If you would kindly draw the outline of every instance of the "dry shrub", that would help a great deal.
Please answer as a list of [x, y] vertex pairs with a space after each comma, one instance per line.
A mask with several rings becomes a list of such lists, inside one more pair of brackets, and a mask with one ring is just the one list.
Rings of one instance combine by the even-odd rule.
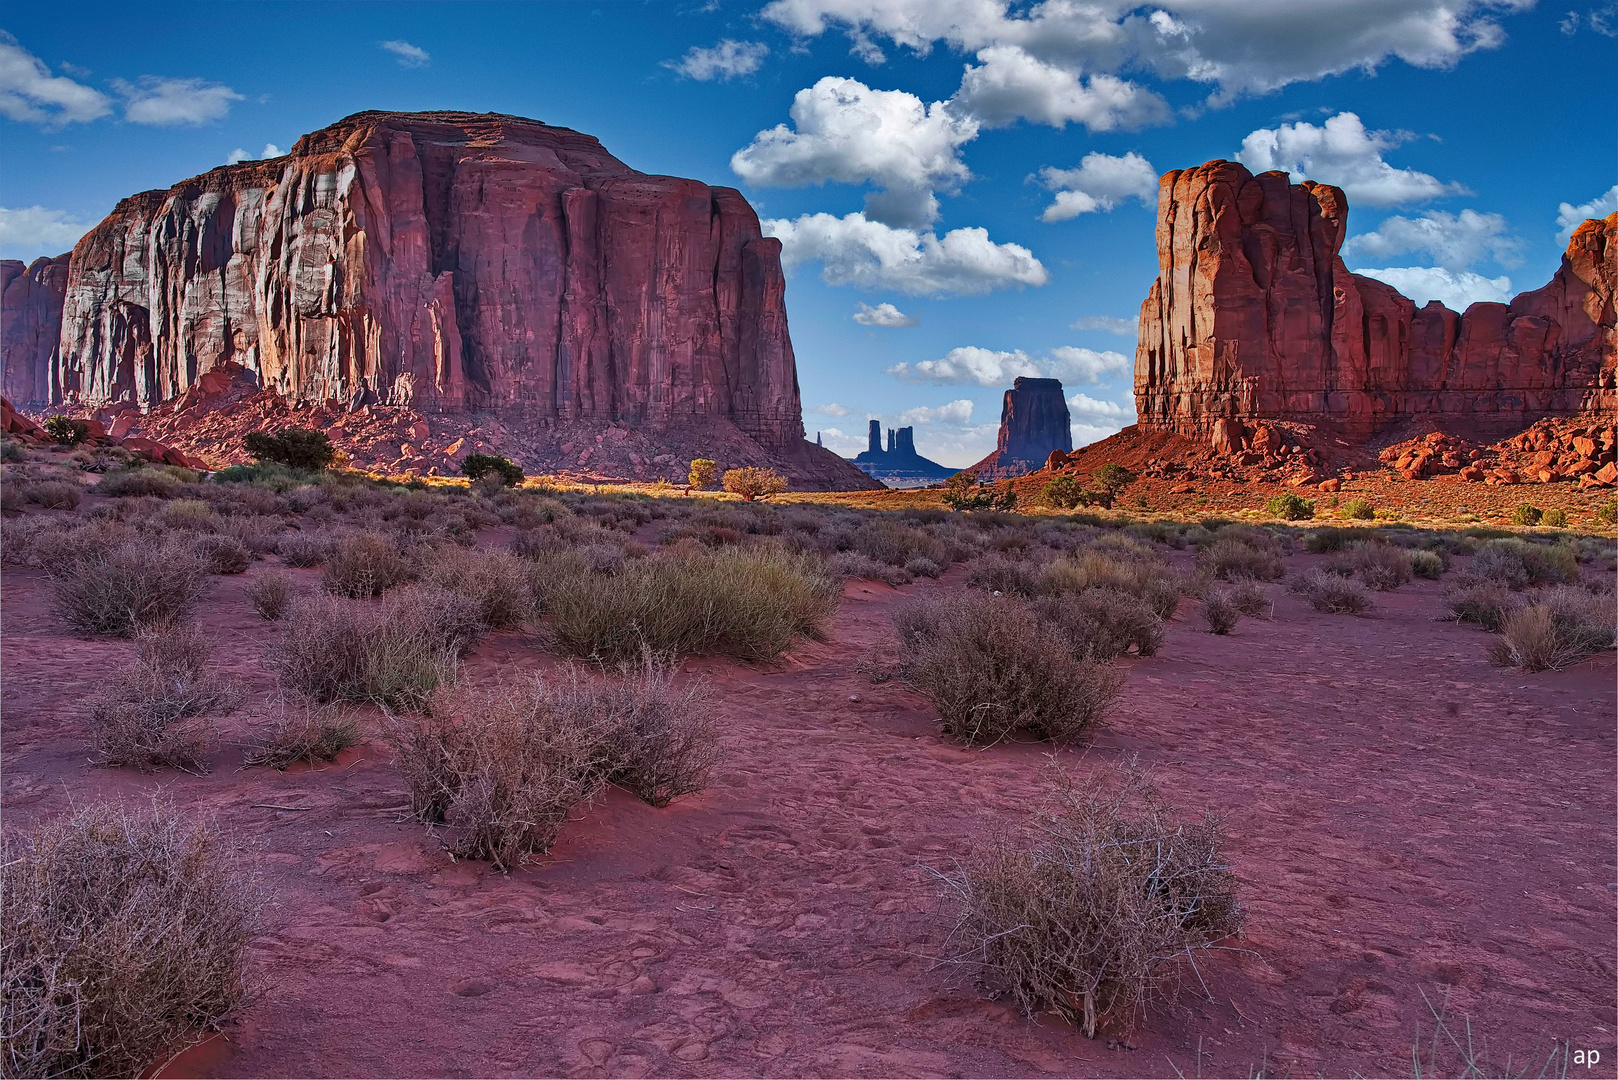
[[210, 573], [218, 575], [233, 575], [245, 572], [253, 560], [253, 553], [239, 540], [234, 537], [220, 534], [205, 534], [195, 538], [192, 546], [207, 564]]
[[1435, 580], [1441, 578], [1449, 566], [1447, 559], [1440, 551], [1418, 549], [1408, 552], [1412, 571], [1416, 576], [1426, 579]]
[[204, 771], [215, 731], [210, 718], [233, 710], [240, 704], [242, 692], [233, 682], [206, 669], [207, 645], [202, 630], [193, 624], [163, 626], [143, 632], [138, 640], [136, 662], [114, 674], [92, 702], [92, 734], [100, 763], [111, 766], [131, 766], [146, 772], [167, 766], [195, 772]]
[[71, 627], [83, 633], [129, 637], [144, 627], [174, 622], [187, 616], [207, 584], [208, 568], [201, 556], [188, 544], [155, 542], [135, 539], [104, 548], [91, 543], [44, 567], [51, 578], [52, 601]]
[[433, 552], [429, 556], [422, 577], [423, 581], [466, 597], [477, 605], [480, 620], [491, 629], [506, 629], [520, 627], [534, 614], [536, 601], [531, 577], [532, 567], [520, 557], [506, 552], [475, 552], [456, 547]]
[[1252, 580], [1235, 582], [1218, 591], [1239, 614], [1251, 617], [1266, 617], [1273, 612], [1273, 601], [1267, 588]]
[[265, 766], [283, 771], [295, 762], [331, 762], [343, 751], [361, 742], [358, 720], [332, 709], [317, 709], [295, 706], [283, 709], [281, 715], [273, 722], [268, 737], [261, 743], [249, 749], [243, 759], [243, 768]]
[[1366, 543], [1353, 549], [1348, 556], [1354, 575], [1370, 588], [1379, 591], [1390, 591], [1410, 581], [1414, 572], [1410, 554], [1399, 548], [1387, 543]]
[[1132, 646], [1141, 657], [1154, 656], [1161, 645], [1163, 637], [1162, 621], [1141, 598], [1123, 590], [1107, 587], [1097, 587], [1074, 593], [1041, 599], [1032, 605], [1037, 614], [1061, 628], [1069, 637], [1076, 655], [1095, 660], [1106, 660], [1126, 654]]
[[280, 539], [286, 529], [278, 518], [255, 515], [225, 518], [216, 524], [215, 529], [220, 535], [231, 537], [238, 541], [258, 558], [277, 551]]
[[1, 876], [0, 997], [3, 1001], [0, 1070], [7, 1077], [135, 1077], [227, 1022], [246, 996], [244, 949], [256, 933], [260, 898], [230, 853], [230, 842], [210, 825], [190, 825], [157, 806], [131, 813], [105, 804], [92, 804], [22, 835], [7, 832]]
[[264, 619], [272, 621], [280, 619], [296, 592], [294, 580], [289, 574], [277, 571], [267, 571], [257, 575], [244, 586], [244, 593], [254, 608]]
[[846, 578], [881, 581], [895, 587], [911, 583], [914, 577], [908, 570], [881, 562], [855, 551], [845, 551], [834, 554], [828, 562], [832, 571]]
[[1108, 588], [1129, 593], [1141, 598], [1159, 619], [1167, 620], [1177, 612], [1182, 586], [1181, 578], [1147, 545], [1126, 536], [1120, 536], [1108, 543], [1097, 541], [1093, 550], [1075, 553], [1073, 557], [1054, 560], [1043, 567], [1040, 574], [1040, 590], [1050, 593], [1078, 592], [1095, 588]]
[[543, 610], [549, 613], [559, 645], [577, 654], [616, 660], [637, 659], [644, 649], [675, 655], [720, 654], [751, 660], [774, 660], [798, 634], [820, 639], [824, 622], [836, 609], [843, 582], [819, 558], [772, 543], [712, 550], [683, 547], [626, 563], [622, 571], [609, 579], [574, 560], [559, 558], [551, 562], [554, 572], [539, 580]]
[[377, 532], [362, 532], [340, 540], [328, 554], [322, 576], [322, 584], [326, 591], [336, 596], [359, 598], [378, 596], [388, 589], [403, 583], [410, 578], [410, 563], [389, 538]]
[[605, 542], [588, 544], [578, 549], [580, 556], [592, 571], [608, 576], [615, 575], [623, 568], [625, 557], [623, 545], [616, 543]]
[[493, 690], [436, 694], [426, 715], [405, 718], [390, 716], [384, 731], [411, 792], [412, 811], [424, 824], [443, 827], [447, 849], [459, 857], [488, 859], [506, 869], [533, 854], [547, 852], [574, 808], [592, 799], [606, 783], [618, 781], [655, 806], [707, 784], [716, 738], [700, 689], [675, 691], [667, 667], [645, 658], [640, 666], [620, 680], [594, 681], [573, 664], [553, 683], [540, 678]]
[[1251, 532], [1228, 536], [1220, 536], [1198, 553], [1196, 563], [1198, 570], [1217, 579], [1231, 581], [1243, 579], [1261, 581], [1278, 580], [1284, 575], [1284, 568], [1279, 545], [1256, 529]]
[[82, 500], [83, 490], [78, 484], [61, 481], [43, 481], [28, 485], [21, 493], [25, 501], [49, 509], [76, 509]]
[[1520, 595], [1495, 581], [1474, 577], [1469, 574], [1457, 577], [1445, 591], [1445, 601], [1453, 617], [1460, 621], [1474, 623], [1491, 632], [1497, 632], [1506, 616], [1520, 608], [1524, 602]]
[[330, 538], [320, 533], [290, 531], [279, 536], [276, 541], [275, 551], [286, 565], [300, 568], [316, 566], [325, 561], [331, 549]]
[[1097, 725], [1120, 691], [1124, 676], [1109, 663], [1075, 657], [1073, 640], [1062, 627], [1042, 617], [1019, 601], [970, 592], [935, 598], [915, 598], [899, 608], [894, 616], [904, 653], [903, 668], [907, 680], [939, 710], [944, 732], [969, 744], [994, 744], [1025, 728], [1038, 738], [1059, 741], [1080, 737]]
[[1318, 612], [1360, 614], [1374, 606], [1371, 593], [1361, 582], [1317, 570], [1292, 578], [1288, 583], [1289, 591], [1302, 595]]
[[1210, 633], [1221, 635], [1229, 634], [1236, 627], [1241, 612], [1231, 594], [1221, 589], [1209, 588], [1202, 597], [1202, 612]]
[[1042, 565], [1027, 559], [1000, 553], [989, 553], [971, 560], [966, 566], [966, 583], [971, 587], [993, 593], [1027, 598], [1037, 595], [1042, 589]]
[[1500, 637], [1490, 644], [1489, 657], [1493, 663], [1530, 672], [1562, 669], [1615, 645], [1614, 613], [1611, 600], [1574, 587], [1562, 587], [1548, 590], [1533, 602], [1504, 616], [1499, 627]]
[[951, 962], [965, 966], [994, 990], [1009, 994], [1028, 1016], [1055, 1009], [1091, 1037], [1104, 1027], [1125, 1033], [1139, 1023], [1151, 999], [1178, 970], [1177, 962], [1240, 932], [1242, 919], [1234, 875], [1221, 854], [1227, 838], [1217, 817], [1182, 822], [1139, 772], [1104, 767], [1079, 784], [1058, 772], [1056, 799], [1036, 814], [1026, 839], [1007, 837], [979, 847], [954, 875], [939, 875], [947, 894], [959, 903], [959, 914], [948, 940]]
[[1517, 591], [1533, 585], [1571, 583], [1579, 577], [1575, 550], [1563, 544], [1537, 544], [1515, 538], [1490, 540], [1473, 558], [1468, 570], [1472, 575], [1494, 581]]
[[389, 705], [413, 707], [421, 705], [432, 692], [458, 678], [458, 657], [474, 643], [483, 630], [474, 601], [431, 586], [411, 586], [387, 597], [382, 604], [366, 604], [318, 594], [295, 598], [281, 621], [281, 634], [269, 648], [266, 660], [284, 689], [315, 702], [373, 701]]

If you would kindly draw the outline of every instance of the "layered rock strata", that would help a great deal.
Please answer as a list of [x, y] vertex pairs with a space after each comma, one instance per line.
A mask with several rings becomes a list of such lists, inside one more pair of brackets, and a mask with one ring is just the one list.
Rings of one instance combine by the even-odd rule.
[[1140, 424], [1231, 443], [1241, 452], [1255, 420], [1286, 420], [1331, 426], [1337, 433], [1361, 439], [1397, 419], [1426, 416], [1474, 435], [1495, 436], [1522, 428], [1538, 418], [1618, 407], [1618, 380], [1614, 371], [1614, 260], [1618, 255], [1618, 214], [1577, 228], [1559, 270], [1546, 287], [1519, 295], [1510, 303], [1476, 303], [1460, 315], [1433, 301], [1420, 309], [1386, 283], [1348, 272], [1341, 257], [1349, 206], [1340, 188], [1308, 182], [1293, 185], [1282, 171], [1253, 175], [1240, 164], [1218, 161], [1166, 174], [1161, 181], [1156, 235], [1160, 273], [1142, 307], [1134, 383]]

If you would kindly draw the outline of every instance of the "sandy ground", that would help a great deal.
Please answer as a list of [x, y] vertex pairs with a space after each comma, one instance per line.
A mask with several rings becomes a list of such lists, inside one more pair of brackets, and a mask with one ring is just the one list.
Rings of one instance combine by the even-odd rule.
[[[225, 721], [226, 740], [206, 777], [98, 769], [88, 765], [86, 695], [96, 677], [132, 655], [129, 643], [72, 638], [49, 608], [38, 573], [7, 570], [3, 580], [3, 807], [7, 831], [91, 797], [137, 802], [155, 793], [220, 820], [238, 836], [272, 901], [250, 959], [260, 992], [240, 1024], [168, 1065], [170, 1076], [936, 1076], [1410, 1075], [1412, 1042], [1432, 1027], [1422, 993], [1470, 1022], [1493, 1052], [1546, 1057], [1554, 1039], [1601, 1052], [1602, 1064], [1577, 1076], [1615, 1075], [1615, 672], [1612, 652], [1566, 672], [1525, 675], [1488, 666], [1483, 631], [1440, 619], [1440, 583], [1419, 581], [1380, 597], [1374, 617], [1319, 615], [1278, 588], [1273, 620], [1246, 619], [1227, 639], [1202, 633], [1194, 602], [1186, 600], [1157, 658], [1130, 661], [1123, 701], [1091, 748], [1056, 754], [1072, 770], [1137, 753], [1178, 806], [1226, 812], [1248, 922], [1239, 949], [1204, 958], [1197, 980], [1126, 1042], [1086, 1039], [1048, 1018], [1031, 1022], [934, 963], [949, 916], [927, 874], [1026, 812], [1044, 793], [1045, 745], [966, 750], [940, 738], [924, 701], [896, 681], [875, 685], [856, 665], [897, 656], [888, 612], [901, 594], [879, 584], [851, 583], [826, 644], [804, 644], [773, 668], [697, 660], [687, 670], [715, 685], [725, 757], [714, 787], [659, 811], [615, 791], [567, 827], [553, 855], [509, 876], [449, 858], [425, 830], [399, 813], [405, 792], [380, 745], [364, 745], [323, 769], [237, 771], [255, 711]], [[272, 631], [245, 603], [241, 577], [217, 579], [203, 615], [220, 663], [264, 699], [273, 689], [259, 656]], [[470, 680], [491, 680], [554, 663], [528, 634], [486, 638], [468, 661]]]

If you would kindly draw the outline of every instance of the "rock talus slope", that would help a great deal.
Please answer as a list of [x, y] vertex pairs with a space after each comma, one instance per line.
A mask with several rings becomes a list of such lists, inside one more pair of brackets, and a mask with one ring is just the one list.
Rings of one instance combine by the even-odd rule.
[[1618, 381], [1614, 372], [1614, 260], [1618, 255], [1618, 215], [1580, 225], [1552, 282], [1507, 303], [1477, 303], [1458, 314], [1433, 301], [1421, 308], [1381, 281], [1350, 273], [1341, 258], [1349, 205], [1340, 188], [1309, 182], [1294, 185], [1282, 171], [1253, 175], [1240, 164], [1218, 161], [1166, 175], [1161, 179], [1157, 231], [1160, 272], [1141, 311], [1135, 382], [1140, 424], [1205, 438], [1258, 419], [1287, 420], [1330, 426], [1359, 439], [1403, 417], [1430, 417], [1475, 435], [1504, 435], [1542, 418], [1618, 407]]

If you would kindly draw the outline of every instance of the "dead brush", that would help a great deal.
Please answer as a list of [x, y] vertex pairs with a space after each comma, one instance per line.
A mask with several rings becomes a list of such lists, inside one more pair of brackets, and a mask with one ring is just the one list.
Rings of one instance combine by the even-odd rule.
[[266, 620], [275, 621], [280, 619], [296, 593], [296, 588], [293, 578], [286, 573], [272, 570], [259, 573], [244, 586], [243, 591], [256, 612]]
[[1318, 611], [1329, 613], [1361, 614], [1375, 606], [1370, 592], [1360, 581], [1317, 570], [1290, 578], [1287, 585], [1289, 591], [1302, 596]]
[[1530, 672], [1563, 669], [1615, 645], [1614, 614], [1610, 597], [1595, 595], [1572, 585], [1547, 590], [1533, 602], [1504, 616], [1499, 625], [1499, 637], [1490, 643], [1489, 658], [1494, 664]]
[[361, 742], [359, 720], [330, 708], [322, 709], [283, 705], [280, 715], [272, 724], [266, 739], [248, 750], [242, 760], [242, 768], [267, 767], [282, 771], [298, 762], [331, 762], [343, 751]]
[[1247, 617], [1267, 617], [1273, 613], [1274, 602], [1268, 589], [1258, 582], [1248, 580], [1235, 582], [1220, 591], [1237, 612]]
[[1268, 581], [1280, 579], [1284, 574], [1284, 566], [1279, 545], [1259, 530], [1227, 536], [1221, 535], [1197, 553], [1196, 562], [1197, 569], [1206, 575], [1225, 581], [1247, 580]]
[[260, 899], [255, 885], [231, 853], [233, 845], [210, 824], [190, 824], [154, 803], [148, 810], [128, 811], [106, 804], [91, 804], [25, 833], [6, 832], [0, 882], [0, 1002], [0, 1072], [9, 1077], [136, 1077], [219, 1028], [236, 1014], [248, 992], [244, 947], [257, 934]]
[[93, 542], [73, 544], [96, 529], [86, 527], [63, 537], [68, 546], [59, 559], [45, 566], [55, 607], [73, 629], [88, 634], [130, 637], [144, 627], [169, 623], [186, 617], [207, 585], [208, 568], [201, 556], [185, 543], [155, 543], [148, 539], [133, 539], [103, 547]]
[[1209, 632], [1216, 635], [1228, 635], [1237, 625], [1241, 612], [1230, 592], [1223, 589], [1210, 587], [1205, 592], [1202, 598], [1202, 612]]
[[373, 597], [410, 579], [411, 565], [392, 540], [378, 532], [361, 532], [339, 541], [328, 554], [322, 574], [322, 584], [326, 591], [336, 596], [355, 598]]
[[1071, 640], [1075, 655], [1094, 660], [1108, 660], [1127, 654], [1132, 647], [1141, 658], [1156, 655], [1164, 636], [1162, 621], [1141, 598], [1123, 590], [1107, 587], [1094, 587], [1081, 592], [1042, 598], [1031, 605], [1036, 614], [1061, 628]]
[[981, 846], [952, 874], [934, 872], [946, 896], [958, 902], [959, 915], [947, 938], [945, 963], [962, 967], [1015, 1001], [1028, 1016], [1053, 1008], [1091, 1038], [1104, 1027], [1126, 1033], [1138, 1025], [1152, 1002], [1200, 951], [1238, 934], [1243, 923], [1234, 876], [1222, 853], [1226, 840], [1221, 820], [1210, 815], [1191, 821], [1181, 821], [1142, 774], [1133, 768], [1101, 767], [1079, 783], [1053, 768], [1055, 791], [1051, 803], [1036, 813], [1026, 837], [1003, 837]]
[[115, 673], [91, 703], [91, 732], [100, 765], [134, 767], [146, 773], [165, 766], [198, 773], [207, 769], [206, 759], [215, 739], [212, 718], [236, 710], [243, 696], [237, 684], [205, 668], [207, 645], [202, 630], [192, 623], [149, 629], [138, 638], [136, 662]]
[[1411, 555], [1399, 547], [1385, 543], [1364, 543], [1353, 548], [1348, 554], [1348, 560], [1354, 575], [1370, 588], [1379, 591], [1390, 591], [1410, 581], [1413, 575], [1413, 565]]
[[531, 578], [532, 565], [518, 556], [507, 552], [480, 552], [453, 547], [431, 552], [425, 559], [420, 580], [466, 597], [477, 605], [481, 621], [491, 629], [509, 629], [523, 626], [535, 613], [536, 597]]

